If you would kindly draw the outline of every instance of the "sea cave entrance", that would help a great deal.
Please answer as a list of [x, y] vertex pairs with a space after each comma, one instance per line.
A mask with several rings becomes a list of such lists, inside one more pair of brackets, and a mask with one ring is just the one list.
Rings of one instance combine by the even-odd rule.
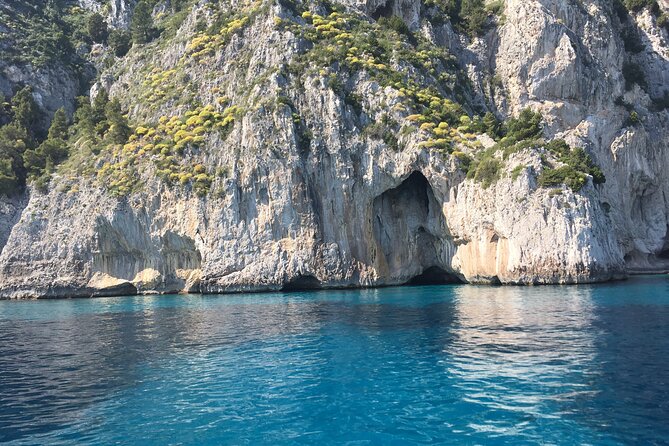
[[382, 270], [387, 269], [389, 281], [414, 285], [423, 285], [461, 283], [461, 279], [450, 270], [450, 264], [455, 248], [449, 233], [441, 207], [427, 178], [421, 172], [415, 171], [397, 187], [386, 191], [373, 200], [373, 232], [379, 249], [378, 258]]
[[297, 291], [307, 291], [318, 290], [322, 289], [322, 284], [315, 276], [311, 275], [300, 275], [285, 283], [281, 289], [281, 291], [286, 291], [290, 292]]
[[669, 260], [669, 225], [667, 225], [667, 230], [664, 238], [664, 242], [662, 247], [658, 253], [656, 255], [659, 259], [664, 260]]
[[415, 276], [405, 283], [405, 285], [414, 286], [436, 285], [451, 284], [460, 284], [464, 282], [456, 275], [452, 273], [450, 273], [438, 266], [432, 266], [423, 271], [420, 275]]

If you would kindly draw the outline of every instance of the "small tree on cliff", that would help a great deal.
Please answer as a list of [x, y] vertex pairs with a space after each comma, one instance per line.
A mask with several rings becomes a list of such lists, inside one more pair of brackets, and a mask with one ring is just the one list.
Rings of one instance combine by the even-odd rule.
[[64, 108], [61, 108], [56, 111], [52, 120], [51, 125], [48, 132], [48, 139], [60, 139], [64, 140], [67, 139], [67, 134], [68, 128], [67, 117]]
[[97, 135], [102, 136], [109, 129], [109, 124], [107, 121], [107, 106], [109, 102], [109, 97], [107, 91], [103, 88], [98, 92], [93, 101], [92, 110], [92, 119], [95, 131]]
[[122, 57], [126, 55], [130, 48], [131, 44], [131, 36], [129, 32], [125, 30], [113, 30], [109, 35], [108, 42], [110, 47], [114, 53], [116, 57]]
[[105, 111], [106, 111], [106, 118], [109, 128], [105, 136], [106, 139], [115, 144], [122, 144], [126, 143], [131, 133], [127, 118], [122, 113], [120, 102], [115, 98], [107, 104]]
[[64, 161], [68, 155], [68, 146], [66, 140], [68, 131], [67, 118], [64, 109], [61, 108], [56, 112], [50, 126], [47, 139], [40, 144], [36, 149], [29, 149], [24, 152], [23, 157], [23, 163], [27, 173], [28, 177], [34, 180], [37, 187], [41, 190], [46, 190], [50, 179], [51, 174], [57, 165]]
[[23, 155], [27, 148], [28, 138], [26, 130], [15, 123], [0, 127], [0, 194], [11, 194], [17, 191], [22, 184], [25, 177], [25, 170], [23, 164]]
[[87, 31], [89, 35], [93, 42], [100, 43], [105, 43], [109, 35], [107, 23], [105, 21], [103, 16], [98, 13], [94, 13], [88, 18], [87, 25]]
[[32, 89], [29, 87], [25, 87], [18, 91], [12, 99], [12, 105], [13, 121], [18, 125], [30, 133], [35, 129], [37, 121], [39, 117], [39, 111], [32, 94]]
[[140, 0], [140, 1], [135, 8], [131, 22], [131, 30], [133, 43], [138, 44], [143, 44], [149, 42], [153, 35], [153, 21], [151, 13], [152, 13], [151, 7], [148, 2], [144, 0]]

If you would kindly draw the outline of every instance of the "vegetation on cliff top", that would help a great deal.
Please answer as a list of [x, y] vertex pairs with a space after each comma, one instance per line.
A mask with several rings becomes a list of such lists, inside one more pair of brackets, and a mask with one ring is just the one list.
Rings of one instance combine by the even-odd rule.
[[[589, 174], [599, 183], [604, 180], [585, 151], [557, 143], [548, 146], [542, 139], [541, 116], [528, 110], [503, 124], [491, 113], [472, 105], [473, 92], [468, 77], [446, 49], [411, 31], [397, 16], [382, 16], [376, 20], [328, 3], [281, 1], [293, 14], [283, 18], [275, 17], [275, 27], [293, 34], [307, 43], [304, 49], [282, 73], [302, 82], [309, 77], [322, 78], [355, 111], [368, 114], [371, 121], [362, 132], [364, 137], [381, 141], [393, 150], [401, 150], [409, 135], [419, 135], [422, 147], [446, 157], [451, 156], [470, 177], [487, 187], [500, 177], [505, 159], [510, 153], [530, 147], [544, 148], [551, 157], [539, 179], [541, 185], [567, 184], [578, 191]], [[138, 189], [140, 163], [151, 162], [157, 175], [169, 184], [190, 185], [199, 196], [207, 193], [217, 173], [193, 159], [206, 145], [210, 135], [217, 133], [224, 137], [244, 110], [221, 96], [213, 103], [200, 103], [201, 96], [191, 84], [189, 72], [209, 63], [228, 45], [234, 35], [241, 34], [261, 15], [270, 11], [265, 2], [255, 1], [233, 9], [222, 9], [210, 3], [207, 22], [197, 23], [196, 33], [189, 38], [182, 56], [174, 67], [166, 69], [144, 65], [148, 71], [143, 82], [131, 97], [146, 108], [156, 110], [178, 104], [179, 111], [147, 122], [136, 119], [132, 126], [117, 100], [109, 100], [104, 90], [91, 105], [87, 98], [81, 98], [73, 126], [67, 129], [65, 115], [58, 112], [48, 136], [35, 134], [31, 124], [24, 124], [29, 93], [17, 94], [6, 114], [12, 122], [0, 134], [3, 138], [0, 184], [3, 192], [12, 192], [30, 180], [43, 190], [57, 166], [65, 161], [66, 170], [93, 175], [114, 195], [124, 196]], [[168, 42], [191, 8], [190, 2], [173, 2], [171, 14], [152, 17], [154, 1], [140, 0], [131, 24], [131, 33], [107, 29], [98, 14], [83, 13], [77, 21], [81, 41], [105, 43], [118, 56], [124, 56], [131, 42], [142, 45], [158, 37]], [[460, 31], [475, 36], [494, 23], [493, 17], [501, 14], [501, 2], [485, 3], [481, 0], [437, 0], [425, 5], [437, 11], [432, 18], [442, 14]], [[398, 102], [389, 110], [367, 108], [368, 98], [361, 98], [351, 87], [350, 79], [361, 74], [396, 92]], [[310, 130], [289, 97], [283, 103], [291, 107], [300, 145], [308, 150], [311, 138]], [[485, 151], [478, 137], [487, 134], [498, 142], [495, 147]]]
[[[459, 156], [465, 160], [463, 164], [469, 178], [479, 181], [485, 189], [501, 178], [505, 161], [510, 155], [527, 149], [540, 150], [543, 168], [537, 179], [540, 187], [555, 187], [564, 184], [576, 192], [580, 191], [587, 182], [588, 176], [592, 177], [594, 184], [601, 184], [605, 182], [604, 174], [582, 147], [571, 148], [563, 139], [557, 139], [547, 142], [543, 139], [542, 115], [527, 108], [522, 111], [517, 118], [511, 118], [506, 123], [487, 128], [486, 133], [497, 140], [497, 144], [488, 149], [476, 152], [473, 157], [463, 154]], [[511, 173], [513, 179], [518, 176], [521, 170], [516, 170]], [[483, 121], [493, 122], [489, 117]]]

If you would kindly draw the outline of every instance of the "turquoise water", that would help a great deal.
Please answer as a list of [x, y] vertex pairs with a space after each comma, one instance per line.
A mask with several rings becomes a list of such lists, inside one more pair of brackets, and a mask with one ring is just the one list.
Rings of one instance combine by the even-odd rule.
[[79, 300], [0, 302], [0, 442], [11, 444], [272, 444], [613, 444], [669, 444], [669, 278], [658, 276], [637, 278], [627, 282], [594, 286], [529, 288], [458, 286], [392, 288], [375, 290], [221, 296], [128, 297]]

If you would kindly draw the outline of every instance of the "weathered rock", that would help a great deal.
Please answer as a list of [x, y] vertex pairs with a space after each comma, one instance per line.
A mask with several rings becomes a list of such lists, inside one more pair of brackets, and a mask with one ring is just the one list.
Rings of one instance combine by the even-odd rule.
[[[603, 0], [506, 0], [506, 24], [471, 43], [456, 35], [448, 23], [436, 27], [422, 21], [420, 1], [346, 3], [371, 15], [395, 14], [439, 44], [447, 45], [473, 80], [473, 104], [485, 104], [491, 76], [500, 80], [490, 108], [512, 114], [529, 105], [545, 114], [548, 136], [560, 136], [587, 149], [606, 174], [607, 183], [596, 187], [590, 182], [577, 194], [566, 188], [551, 190], [538, 187], [536, 177], [543, 167], [539, 153], [529, 150], [512, 155], [500, 180], [488, 188], [465, 178], [453, 159], [421, 147], [415, 138], [408, 138], [399, 152], [361, 133], [361, 122], [374, 116], [360, 116], [320, 78], [310, 79], [297, 91], [279, 69], [289, 62], [300, 45], [291, 35], [276, 31], [272, 18], [286, 13], [276, 5], [270, 17], [256, 22], [239, 36], [234, 35], [210, 65], [193, 65], [186, 71], [204, 102], [214, 102], [214, 88], [235, 103], [252, 97], [254, 105], [226, 138], [211, 137], [204, 152], [192, 155], [207, 166], [229, 169], [228, 177], [215, 180], [216, 193], [201, 199], [191, 189], [165, 186], [149, 165], [141, 173], [142, 190], [122, 199], [113, 198], [95, 180], [82, 178], [75, 190], [64, 191], [66, 179], [56, 176], [47, 196], [31, 189], [26, 207], [5, 203], [0, 219], [0, 296], [5, 298], [195, 291], [208, 293], [283, 289], [374, 286], [426, 281], [522, 284], [595, 282], [623, 277], [627, 270], [664, 270], [669, 245], [668, 112], [654, 110], [652, 103], [666, 85], [666, 34], [644, 13], [633, 19], [647, 36], [645, 57], [638, 62], [649, 75], [649, 94], [637, 87], [626, 92], [622, 68], [627, 57], [609, 3]], [[150, 112], [136, 100], [135, 88], [144, 81], [142, 68], [151, 65], [167, 70], [176, 65], [185, 52], [184, 38], [192, 33], [204, 12], [196, 10], [184, 23], [174, 42], [161, 50], [154, 45], [133, 49], [127, 58], [102, 76], [104, 86], [128, 105], [132, 116], [151, 120], [174, 111], [168, 102]], [[349, 81], [368, 109], [395, 109], [397, 94], [361, 75]], [[300, 144], [292, 112], [298, 112], [312, 133], [308, 150]], [[634, 105], [643, 122], [631, 126], [629, 112], [619, 101]], [[283, 94], [291, 97], [292, 105], [273, 105]], [[248, 60], [241, 70], [231, 62], [236, 60]], [[518, 166], [520, 175], [509, 175]]]

